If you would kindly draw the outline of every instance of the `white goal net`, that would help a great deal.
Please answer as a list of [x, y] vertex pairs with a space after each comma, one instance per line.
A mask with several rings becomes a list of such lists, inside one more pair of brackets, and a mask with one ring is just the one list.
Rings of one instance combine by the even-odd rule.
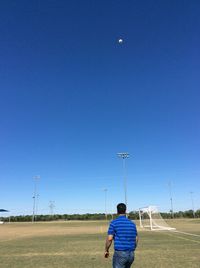
[[159, 212], [158, 207], [154, 206], [147, 206], [149, 207], [141, 208], [139, 209], [140, 225], [140, 227], [145, 228], [149, 228], [152, 230], [175, 230], [175, 228], [170, 227], [162, 217], [160, 213]]

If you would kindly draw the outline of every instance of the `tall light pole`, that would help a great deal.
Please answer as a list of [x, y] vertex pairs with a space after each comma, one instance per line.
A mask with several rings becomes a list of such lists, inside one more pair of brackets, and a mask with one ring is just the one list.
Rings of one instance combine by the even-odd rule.
[[172, 185], [171, 180], [168, 184], [169, 188], [170, 199], [171, 207], [171, 215], [173, 219], [174, 217], [173, 205], [172, 192]]
[[103, 190], [105, 194], [105, 218], [107, 221], [107, 189], [106, 188]]
[[192, 191], [190, 192], [191, 196], [192, 208], [193, 212], [193, 216], [195, 219], [195, 214], [194, 203], [193, 196], [193, 192]]
[[40, 178], [39, 174], [38, 176], [35, 176], [33, 177], [34, 181], [34, 187], [33, 202], [33, 211], [32, 218], [32, 222], [34, 222], [36, 218], [36, 214], [37, 204], [38, 199], [37, 188], [37, 182]]
[[54, 201], [50, 201], [49, 204], [50, 211], [51, 217], [52, 217], [54, 213], [55, 203]]
[[120, 152], [122, 153], [117, 153], [118, 157], [122, 158], [123, 162], [123, 166], [124, 180], [124, 188], [125, 202], [127, 208], [127, 187], [126, 183], [127, 185], [126, 179], [127, 181], [126, 174], [126, 169], [125, 160], [129, 157], [129, 153], [125, 152]]

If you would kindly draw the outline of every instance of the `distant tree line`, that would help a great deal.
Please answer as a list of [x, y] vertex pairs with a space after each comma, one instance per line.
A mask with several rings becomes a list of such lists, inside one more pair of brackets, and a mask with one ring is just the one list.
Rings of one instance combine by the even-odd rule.
[[[88, 213], [86, 214], [64, 214], [44, 215], [39, 215], [35, 216], [35, 221], [57, 221], [62, 220], [66, 221], [75, 220], [103, 220], [108, 219], [106, 220], [111, 220], [117, 217], [117, 214], [110, 214], [106, 215], [103, 213], [96, 213], [92, 214]], [[200, 218], [200, 209], [199, 209], [195, 211], [195, 215], [193, 211], [193, 210], [182, 211], [171, 213], [170, 211], [169, 213], [163, 212], [160, 213], [161, 215], [164, 219], [177, 218], [194, 218], [194, 214], [195, 216], [196, 218]], [[1, 217], [1, 220], [5, 222], [31, 222], [32, 220], [32, 215], [18, 215], [20, 216]], [[131, 211], [129, 214], [129, 218], [133, 220], [137, 220], [139, 219], [139, 215], [138, 211]]]
[[196, 218], [200, 218], [200, 209], [196, 210], [195, 212], [192, 210], [183, 211], [175, 212], [172, 214], [171, 212], [169, 213], [161, 213], [161, 215], [164, 219], [175, 218], [194, 218], [195, 215]]

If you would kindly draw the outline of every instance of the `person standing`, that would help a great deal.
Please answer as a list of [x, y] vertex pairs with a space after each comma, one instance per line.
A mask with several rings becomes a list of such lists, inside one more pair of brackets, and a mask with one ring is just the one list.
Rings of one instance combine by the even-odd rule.
[[108, 235], [106, 239], [105, 246], [105, 250], [104, 257], [107, 258], [109, 257], [109, 249], [111, 245], [113, 240], [114, 240], [114, 247], [113, 264], [113, 268], [130, 268], [134, 260], [134, 252], [137, 246], [138, 242], [138, 235], [136, 226], [134, 222], [130, 220], [126, 217], [126, 205], [123, 203], [119, 203], [117, 206], [118, 219], [112, 220], [108, 229]]

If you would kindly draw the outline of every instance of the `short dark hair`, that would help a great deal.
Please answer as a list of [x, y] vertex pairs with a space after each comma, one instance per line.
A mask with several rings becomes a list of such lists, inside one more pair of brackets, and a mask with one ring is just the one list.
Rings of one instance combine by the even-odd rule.
[[123, 203], [119, 203], [117, 206], [117, 213], [120, 214], [125, 214], [126, 212], [126, 205]]

